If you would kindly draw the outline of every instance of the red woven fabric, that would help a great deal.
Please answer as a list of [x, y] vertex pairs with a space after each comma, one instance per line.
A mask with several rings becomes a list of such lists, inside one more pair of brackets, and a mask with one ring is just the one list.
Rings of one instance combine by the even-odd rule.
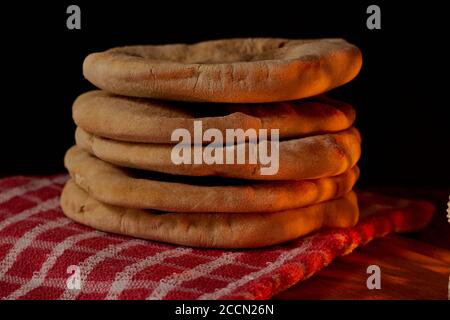
[[[409, 231], [424, 227], [431, 217], [434, 208], [427, 202], [391, 199], [372, 194], [359, 194], [360, 204], [364, 218], [354, 228], [326, 230], [279, 246], [254, 250], [206, 250], [176, 246], [103, 233], [73, 222], [64, 216], [59, 206], [59, 194], [67, 176], [60, 175], [49, 177], [13, 177], [0, 179], [0, 298], [7, 299], [265, 299], [309, 277], [331, 262], [335, 257], [347, 254], [374, 238], [393, 232]], [[67, 282], [69, 276], [68, 269], [71, 265], [79, 267], [81, 289], [68, 289]]]

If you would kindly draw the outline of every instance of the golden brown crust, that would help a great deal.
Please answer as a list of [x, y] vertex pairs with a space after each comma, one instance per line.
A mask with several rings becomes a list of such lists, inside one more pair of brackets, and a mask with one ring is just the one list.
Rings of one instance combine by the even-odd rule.
[[252, 181], [242, 181], [233, 185], [233, 181], [216, 179], [213, 185], [198, 184], [192, 177], [188, 184], [185, 179], [173, 177], [160, 177], [157, 181], [155, 177], [141, 176], [142, 172], [136, 173], [110, 164], [96, 158], [76, 146], [67, 151], [65, 159], [65, 165], [74, 181], [92, 196], [102, 202], [125, 207], [182, 212], [271, 212], [301, 207], [339, 197], [349, 192], [353, 187], [359, 175], [359, 169], [355, 167], [340, 176], [311, 180], [262, 182]]
[[351, 227], [357, 223], [359, 213], [356, 196], [353, 192], [349, 193], [341, 198], [302, 208], [271, 213], [236, 213], [232, 214], [222, 213], [159, 213], [148, 210], [130, 209], [104, 204], [91, 197], [70, 179], [64, 188], [61, 198], [61, 206], [66, 216], [78, 222], [92, 227], [99, 230], [151, 240], [166, 242], [181, 245], [212, 248], [252, 248], [278, 244], [305, 235], [321, 228], [334, 227]]
[[279, 129], [280, 139], [293, 138], [335, 132], [347, 129], [353, 124], [355, 117], [354, 109], [348, 104], [326, 97], [318, 97], [306, 100], [287, 102], [256, 104], [217, 104], [185, 103], [124, 97], [98, 90], [85, 93], [77, 98], [73, 106], [73, 119], [78, 126], [89, 132], [98, 136], [129, 142], [164, 143], [177, 143], [170, 140], [173, 130], [181, 128], [188, 130], [194, 136], [194, 121], [201, 121], [204, 132], [211, 128], [219, 129], [224, 135], [226, 129], [269, 129]]
[[338, 133], [313, 136], [304, 138], [281, 141], [279, 145], [279, 171], [273, 175], [261, 175], [261, 164], [241, 164], [237, 165], [223, 164], [184, 164], [174, 165], [171, 159], [172, 145], [164, 144], [155, 144], [133, 143], [112, 140], [94, 136], [80, 128], [76, 129], [76, 141], [77, 145], [92, 154], [103, 160], [120, 166], [190, 176], [218, 176], [258, 180], [291, 180], [312, 179], [333, 176], [344, 172], [355, 165], [360, 156], [360, 136], [358, 130], [353, 127], [347, 130]]
[[208, 41], [190, 45], [181, 44], [134, 46], [116, 48], [86, 56], [83, 66], [84, 76], [96, 86], [113, 93], [129, 96], [154, 98], [166, 100], [222, 102], [269, 102], [293, 100], [313, 96], [327, 91], [350, 81], [357, 75], [361, 67], [362, 59], [360, 49], [342, 39], [297, 40], [266, 38], [246, 38]]

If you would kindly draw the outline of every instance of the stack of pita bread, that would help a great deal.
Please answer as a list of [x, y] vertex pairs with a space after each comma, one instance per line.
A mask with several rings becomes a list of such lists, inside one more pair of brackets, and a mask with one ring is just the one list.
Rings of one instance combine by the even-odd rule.
[[[300, 237], [322, 228], [354, 226], [358, 219], [357, 199], [352, 189], [360, 173], [356, 164], [360, 156], [360, 134], [353, 126], [355, 111], [349, 104], [326, 97], [322, 93], [348, 82], [355, 77], [361, 68], [362, 58], [358, 48], [341, 39], [297, 40], [260, 38], [217, 40], [188, 45], [181, 44], [120, 47], [88, 55], [83, 64], [84, 76], [101, 90], [88, 92], [78, 97], [73, 106], [73, 117], [76, 124], [76, 144], [66, 152], [65, 165], [71, 176], [60, 199], [64, 213], [74, 220], [100, 230], [147, 239], [183, 245], [213, 248], [252, 248], [276, 244]], [[262, 163], [231, 164], [227, 163], [173, 163], [171, 156], [175, 144], [172, 135], [176, 129], [185, 129], [193, 135], [198, 121], [202, 123], [203, 130], [215, 129], [223, 133], [228, 129], [279, 129], [279, 168], [273, 175], [262, 174]], [[236, 142], [233, 148], [250, 143], [245, 140]]]

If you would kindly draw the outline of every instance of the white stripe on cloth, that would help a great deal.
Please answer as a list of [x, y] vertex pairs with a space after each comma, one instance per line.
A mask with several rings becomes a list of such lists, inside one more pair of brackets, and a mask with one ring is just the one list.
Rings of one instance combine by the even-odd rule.
[[29, 217], [42, 211], [45, 211], [53, 209], [59, 207], [59, 196], [52, 198], [40, 203], [35, 206], [13, 215], [10, 217], [1, 222], [0, 223], [0, 230], [1, 230], [10, 225], [14, 223], [19, 221], [24, 220]]
[[[115, 257], [119, 252], [133, 246], [137, 245], [142, 244], [142, 240], [136, 240], [126, 240], [119, 244], [112, 244], [108, 246], [102, 250], [84, 260], [81, 264], [77, 265], [80, 269], [81, 277], [81, 286], [83, 286], [92, 270], [101, 262], [107, 258], [111, 257]], [[66, 288], [65, 292], [58, 298], [61, 300], [69, 300], [76, 299], [78, 295], [83, 291], [81, 290], [77, 291]]]
[[41, 234], [49, 230], [58, 228], [59, 227], [71, 223], [72, 221], [66, 218], [62, 218], [43, 224], [37, 226], [32, 229], [23, 235], [9, 251], [5, 257], [0, 263], [0, 280], [4, 275], [12, 266], [16, 261], [21, 252], [22, 252], [27, 248], [31, 246], [35, 238]]
[[63, 175], [59, 175], [51, 179], [56, 183], [61, 184], [62, 184], [66, 183], [69, 177], [69, 175], [67, 174], [61, 174]]
[[[30, 247], [51, 250], [53, 250], [57, 244], [53, 241], [39, 240], [34, 240]], [[89, 247], [76, 244], [71, 247], [71, 250], [76, 251], [82, 253], [94, 254], [98, 252], [98, 250], [94, 248]], [[20, 237], [0, 237], [0, 244], [15, 244]], [[119, 260], [129, 261], [130, 263], [134, 263], [141, 260], [141, 259], [130, 256], [115, 256]], [[67, 225], [62, 227], [67, 230], [71, 230], [80, 231], [80, 229], [70, 228]], [[102, 234], [107, 235], [104, 233], [97, 230], [98, 234]]]
[[34, 273], [32, 278], [24, 285], [9, 295], [6, 299], [14, 300], [24, 295], [35, 288], [40, 286], [43, 282], [48, 273], [57, 261], [60, 256], [68, 249], [72, 248], [77, 242], [94, 237], [103, 236], [103, 234], [97, 231], [93, 231], [91, 232], [83, 233], [70, 236], [63, 241], [56, 245], [45, 262], [43, 263], [39, 272]]
[[[35, 239], [30, 247], [51, 250], [56, 246], [55, 241], [38, 240]], [[151, 256], [143, 258], [135, 257], [131, 256], [117, 255], [115, 259], [126, 261], [132, 264], [137, 264], [144, 263], [145, 260], [153, 258]], [[91, 247], [75, 244], [71, 248], [71, 250], [82, 253], [95, 254], [98, 250]], [[0, 237], [0, 244], [15, 244], [20, 237], [8, 236], [10, 237]], [[259, 268], [249, 264], [235, 261], [233, 264], [235, 266], [240, 266], [251, 269], [259, 269]], [[209, 277], [216, 278], [219, 280], [228, 281], [234, 279], [229, 277], [221, 276], [215, 276], [209, 275]], [[191, 251], [191, 255], [206, 258], [211, 258], [207, 254], [193, 253]], [[80, 229], [76, 227], [68, 226], [61, 227], [68, 230], [80, 231]], [[167, 263], [163, 263], [168, 266], [175, 267], [180, 267], [173, 263]], [[156, 243], [150, 242], [145, 245], [154, 245], [158, 248], [160, 246]], [[107, 234], [100, 231], [96, 231], [100, 234]], [[190, 249], [184, 248], [185, 250], [190, 251]], [[47, 221], [46, 219], [41, 221]], [[110, 236], [108, 233], [108, 237]]]
[[224, 265], [232, 264], [235, 259], [241, 254], [239, 253], [229, 252], [223, 254], [219, 257], [209, 262], [201, 264], [191, 269], [187, 269], [181, 273], [172, 275], [166, 278], [161, 280], [158, 286], [150, 295], [147, 299], [155, 300], [158, 299], [162, 299], [174, 288], [178, 287], [184, 282], [188, 280], [194, 280], [199, 278], [209, 273], [215, 269]]
[[3, 203], [15, 197], [24, 195], [28, 192], [35, 191], [48, 186], [52, 186], [55, 183], [59, 183], [64, 177], [63, 183], [67, 178], [63, 176], [59, 176], [53, 179], [44, 178], [40, 179], [32, 179], [27, 183], [10, 189], [1, 193], [0, 194], [0, 203]]
[[259, 270], [249, 274], [234, 282], [232, 282], [227, 286], [223, 288], [219, 289], [214, 292], [204, 294], [198, 298], [199, 300], [216, 299], [231, 293], [237, 288], [249, 282], [266, 274], [271, 272], [282, 265], [286, 261], [293, 258], [302, 253], [312, 248], [311, 241], [306, 242], [300, 247], [290, 250], [279, 255], [275, 261], [269, 264], [265, 267]]
[[184, 254], [189, 253], [192, 249], [180, 247], [175, 249], [163, 251], [153, 256], [151, 256], [132, 264], [128, 266], [122, 271], [117, 274], [114, 280], [106, 297], [107, 300], [113, 300], [117, 299], [124, 289], [126, 289], [129, 284], [134, 276], [139, 272], [150, 266], [155, 265], [160, 263], [164, 260], [169, 257], [173, 257], [180, 256]]
[[[95, 280], [93, 281], [89, 281], [83, 284], [83, 293], [107, 293], [111, 285], [111, 280]], [[49, 291], [52, 296], [54, 293], [52, 294], [53, 289], [63, 290], [66, 289], [66, 284], [67, 278], [53, 278], [49, 279], [46, 279], [42, 285]], [[145, 289], [151, 287], [155, 287], [158, 283], [152, 280], [131, 280], [127, 286], [132, 289]], [[8, 283], [20, 285], [26, 284], [29, 280], [16, 276], [6, 274], [2, 280]], [[186, 292], [190, 292], [198, 294], [200, 293], [197, 289], [183, 288], [182, 290]], [[0, 299], [2, 298], [0, 291]]]
[[[43, 249], [52, 250], [56, 245], [55, 241], [34, 240], [30, 247]], [[74, 244], [71, 249], [78, 252], [83, 253], [94, 254], [98, 252], [98, 250], [94, 248]], [[0, 244], [15, 244], [20, 237], [3, 237], [5, 238], [0, 237]], [[119, 256], [121, 255], [115, 257], [115, 259], [126, 261], [131, 262], [129, 263], [134, 263], [142, 259], [130, 256]], [[79, 231], [81, 229], [70, 228], [67, 226], [63, 226], [64, 229]], [[107, 235], [100, 231], [95, 231], [99, 234]]]

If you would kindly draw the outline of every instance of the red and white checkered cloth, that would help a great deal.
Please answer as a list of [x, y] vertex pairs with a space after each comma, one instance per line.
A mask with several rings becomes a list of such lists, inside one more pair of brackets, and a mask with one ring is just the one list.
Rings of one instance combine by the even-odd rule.
[[[309, 277], [331, 262], [335, 257], [350, 253], [354, 249], [376, 237], [382, 236], [388, 233], [414, 230], [425, 226], [432, 216], [433, 207], [426, 202], [393, 199], [371, 194], [359, 194], [363, 215], [368, 215], [354, 228], [328, 230], [281, 245], [268, 248], [249, 250], [206, 250], [171, 245], [103, 233], [71, 221], [63, 215], [59, 206], [59, 195], [67, 175], [48, 177], [8, 177], [0, 180], [0, 298], [11, 299], [265, 299]], [[78, 266], [81, 289], [68, 289], [67, 281], [71, 274], [67, 271], [70, 265]]]

